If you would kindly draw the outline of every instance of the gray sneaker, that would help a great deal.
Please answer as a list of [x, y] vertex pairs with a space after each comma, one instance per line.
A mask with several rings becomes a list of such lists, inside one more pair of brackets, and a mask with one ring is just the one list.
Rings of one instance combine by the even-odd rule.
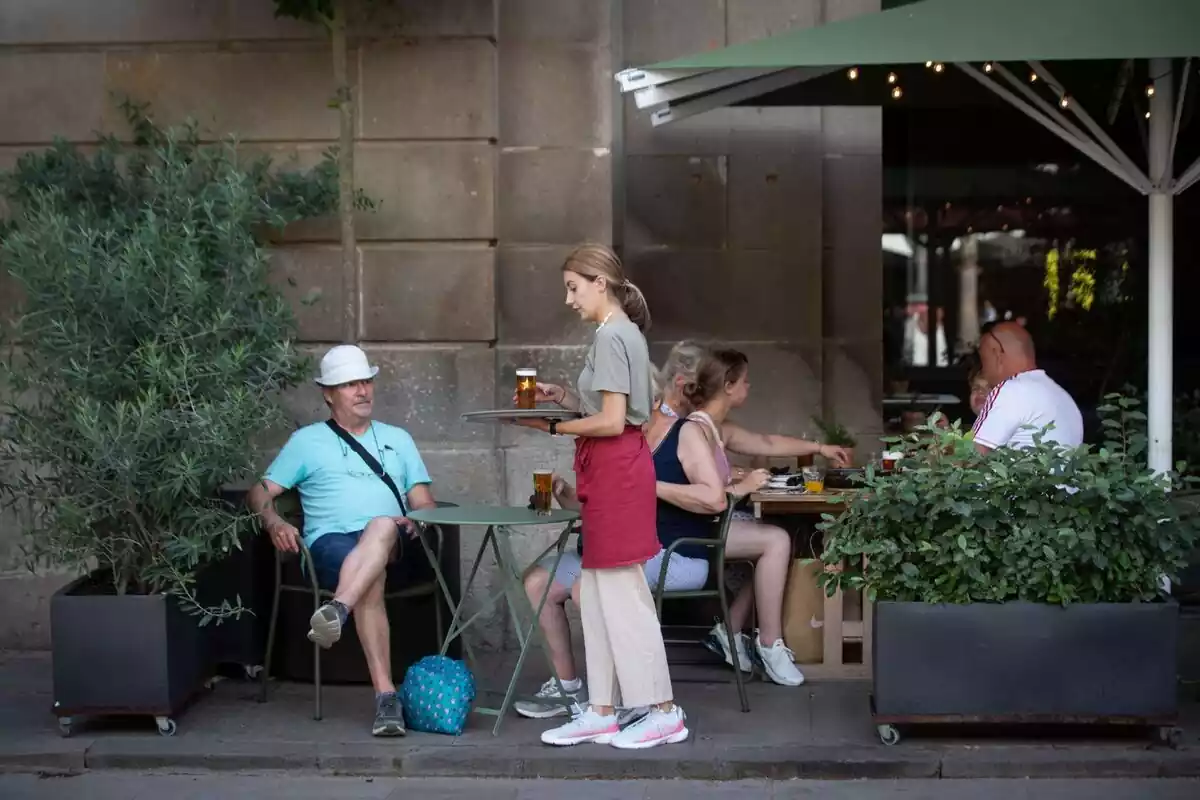
[[624, 708], [616, 708], [618, 725], [622, 730], [636, 723], [649, 714], [652, 708], [648, 706], [640, 706], [642, 707]]
[[372, 731], [373, 736], [404, 736], [406, 732], [403, 721], [403, 713], [400, 699], [395, 692], [377, 695], [377, 708]]
[[[560, 698], [570, 701], [574, 709], [578, 710], [587, 704], [586, 689], [582, 682], [579, 689], [573, 692], [566, 692], [565, 698], [559, 693], [558, 682], [552, 678], [545, 682], [534, 696], [534, 701], [518, 701], [513, 706], [519, 715], [532, 719], [545, 719], [561, 716], [569, 716], [574, 712], [561, 702]], [[547, 702], [538, 702], [541, 699]]]

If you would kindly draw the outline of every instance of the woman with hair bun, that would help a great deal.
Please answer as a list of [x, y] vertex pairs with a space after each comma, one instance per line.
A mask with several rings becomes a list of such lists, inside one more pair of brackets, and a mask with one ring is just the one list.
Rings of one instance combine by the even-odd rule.
[[[584, 412], [581, 418], [567, 421], [523, 420], [518, 423], [557, 435], [577, 436], [575, 462], [584, 541], [580, 586], [580, 604], [591, 705], [564, 725], [542, 734], [544, 744], [571, 745], [587, 742], [609, 743], [621, 749], [640, 749], [685, 741], [689, 734], [682, 709], [675, 705], [663, 638], [642, 565], [661, 551], [655, 525], [656, 508], [654, 463], [642, 429], [652, 412], [652, 369], [644, 332], [650, 326], [650, 313], [641, 291], [626, 278], [619, 258], [606, 245], [588, 244], [575, 248], [561, 267], [567, 305], [598, 327], [574, 392], [556, 384], [538, 383], [536, 400]], [[628, 706], [651, 706], [648, 715], [622, 730], [615, 711], [618, 693]]]
[[[531, 604], [536, 606], [545, 594], [539, 623], [553, 666], [554, 675], [543, 684], [532, 699], [515, 702], [516, 713], [526, 718], [545, 719], [570, 714], [565, 701], [582, 706], [588, 701], [587, 688], [576, 666], [566, 605], [569, 598], [579, 607], [582, 552], [563, 552], [553, 573], [556, 557], [550, 554], [527, 572], [524, 578], [524, 587]], [[683, 386], [693, 381], [709, 351], [704, 346], [692, 341], [681, 341], [672, 347], [662, 367], [653, 374], [653, 410], [645, 430], [652, 447], [678, 417], [691, 411], [682, 395]], [[679, 556], [672, 560], [666, 583], [668, 591], [701, 589], [708, 573], [707, 562], [692, 563]], [[580, 505], [574, 486], [557, 474], [553, 480], [553, 495], [562, 508], [580, 509]], [[645, 577], [652, 590], [657, 588], [663, 554], [662, 550], [643, 565]], [[646, 714], [646, 708], [618, 709], [622, 725]]]

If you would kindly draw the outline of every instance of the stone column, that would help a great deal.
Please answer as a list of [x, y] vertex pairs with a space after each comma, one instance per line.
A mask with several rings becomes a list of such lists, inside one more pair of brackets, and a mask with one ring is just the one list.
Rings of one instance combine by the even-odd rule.
[[[571, 385], [577, 376], [592, 333], [565, 304], [560, 268], [569, 251], [584, 240], [612, 244], [612, 100], [614, 83], [610, 48], [612, 9], [609, 0], [497, 0], [499, 82], [499, 191], [497, 203], [497, 281], [496, 408], [511, 405], [517, 366], [537, 367], [540, 379]], [[573, 442], [522, 429], [504, 428], [499, 432], [506, 501], [524, 505], [532, 491], [532, 470], [551, 467], [572, 480]], [[547, 539], [532, 533], [517, 546], [518, 555], [534, 556]]]

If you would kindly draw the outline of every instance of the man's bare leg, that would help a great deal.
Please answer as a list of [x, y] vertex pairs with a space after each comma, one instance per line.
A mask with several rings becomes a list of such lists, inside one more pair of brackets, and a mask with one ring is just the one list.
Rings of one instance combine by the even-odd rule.
[[332, 602], [324, 605], [315, 612], [310, 620], [309, 639], [324, 648], [328, 648], [338, 641], [347, 616], [355, 607], [374, 583], [384, 575], [390, 555], [398, 536], [398, 525], [389, 517], [377, 517], [369, 522], [360, 537], [357, 545], [346, 557], [340, 570], [339, 583]]
[[381, 575], [362, 596], [354, 611], [357, 632], [367, 663], [368, 668], [375, 691], [380, 694], [395, 691], [391, 670], [390, 651], [390, 631], [384, 599], [386, 575]]

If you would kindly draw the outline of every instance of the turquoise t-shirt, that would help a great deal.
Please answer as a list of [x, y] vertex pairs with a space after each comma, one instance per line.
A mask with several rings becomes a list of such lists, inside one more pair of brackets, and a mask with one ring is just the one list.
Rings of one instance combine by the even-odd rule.
[[[397, 517], [402, 512], [395, 497], [383, 481], [373, 473], [360, 456], [348, 447], [323, 421], [295, 431], [269, 467], [264, 477], [286, 489], [298, 488], [304, 513], [304, 540], [308, 546], [327, 533], [351, 533], [363, 530], [371, 519], [381, 516]], [[415, 485], [432, 483], [411, 435], [401, 428], [373, 421], [364, 435], [355, 437], [367, 451], [376, 457], [401, 491], [406, 495]]]

